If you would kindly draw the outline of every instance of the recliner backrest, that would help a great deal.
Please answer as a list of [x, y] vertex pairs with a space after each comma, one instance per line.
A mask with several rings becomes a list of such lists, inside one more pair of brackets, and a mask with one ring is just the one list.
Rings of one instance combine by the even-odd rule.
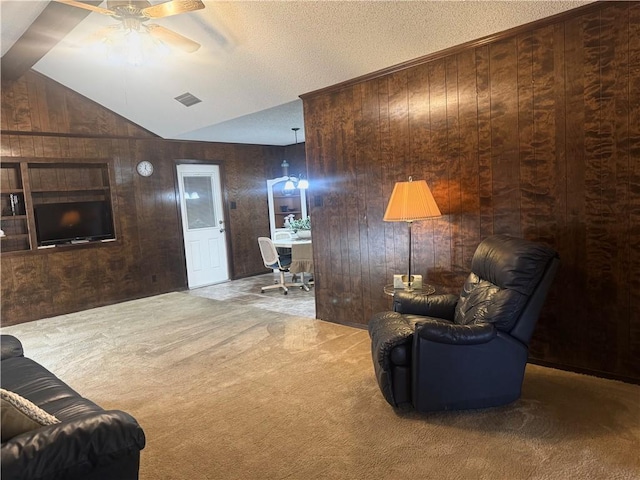
[[530, 241], [505, 235], [494, 235], [483, 240], [475, 251], [472, 263], [472, 271], [466, 280], [457, 305], [454, 319], [455, 323], [465, 325], [476, 323], [493, 323], [498, 330], [509, 331], [514, 327], [531, 296], [540, 282], [549, 264], [557, 255], [552, 249]]

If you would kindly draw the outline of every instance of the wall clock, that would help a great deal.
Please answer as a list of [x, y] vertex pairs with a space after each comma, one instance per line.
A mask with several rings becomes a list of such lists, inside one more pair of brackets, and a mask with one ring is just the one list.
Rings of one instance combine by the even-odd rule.
[[136, 168], [138, 173], [142, 176], [147, 177], [151, 175], [152, 175], [154, 168], [152, 164], [148, 161], [142, 161], [138, 163]]

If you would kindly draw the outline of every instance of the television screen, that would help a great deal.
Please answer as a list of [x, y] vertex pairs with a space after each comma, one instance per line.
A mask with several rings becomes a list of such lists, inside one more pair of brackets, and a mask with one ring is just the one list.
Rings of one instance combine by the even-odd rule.
[[110, 204], [106, 201], [87, 201], [85, 202], [78, 202], [47, 204], [34, 205], [35, 220], [38, 246], [52, 245], [81, 240], [97, 240], [114, 238], [114, 230]]

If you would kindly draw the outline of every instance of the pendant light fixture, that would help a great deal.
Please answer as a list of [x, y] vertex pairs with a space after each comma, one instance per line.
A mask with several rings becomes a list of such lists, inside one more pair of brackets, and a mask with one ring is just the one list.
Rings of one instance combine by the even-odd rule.
[[[283, 170], [283, 177], [288, 177], [283, 188], [283, 193], [290, 195], [296, 188], [298, 189], [305, 190], [309, 188], [309, 183], [303, 174], [299, 174], [293, 177], [289, 175], [289, 167], [290, 165], [286, 159], [280, 164]], [[297, 134], [299, 127], [293, 127], [292, 130], [294, 132], [295, 140], [295, 147], [296, 153], [298, 143]]]
[[[297, 177], [290, 177], [288, 172], [289, 164], [286, 159], [282, 162], [281, 166], [283, 170], [283, 176], [288, 177], [283, 188], [283, 192], [286, 194], [291, 194], [296, 188], [303, 189], [308, 188], [308, 181], [302, 178], [302, 174]], [[295, 145], [297, 146], [298, 141], [297, 138], [297, 131], [301, 128], [297, 127], [292, 127], [295, 137]]]
[[[303, 173], [298, 175], [298, 179], [297, 188], [303, 190], [304, 190], [308, 189], [309, 185], [308, 180], [304, 177]], [[298, 140], [297, 137], [297, 132], [300, 128], [291, 128], [294, 132], [295, 137], [296, 153], [297, 151]]]

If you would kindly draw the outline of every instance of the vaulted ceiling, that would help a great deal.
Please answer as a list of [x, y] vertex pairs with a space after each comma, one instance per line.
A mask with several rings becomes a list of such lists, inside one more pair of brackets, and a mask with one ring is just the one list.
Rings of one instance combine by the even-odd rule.
[[[301, 127], [297, 140], [304, 140], [302, 105], [298, 95], [353, 78], [591, 2], [583, 0], [561, 1], [302, 1], [204, 1], [205, 9], [153, 21], [203, 45], [194, 53], [173, 53], [156, 63], [137, 66], [110, 63], [106, 57], [88, 48], [86, 39], [98, 30], [115, 23], [112, 17], [55, 2], [1, 0], [2, 52], [2, 75], [7, 78], [32, 68], [164, 138], [239, 143], [286, 145], [294, 143], [293, 127]], [[186, 108], [174, 98], [188, 91], [203, 101]], [[107, 3], [98, 0], [84, 2], [107, 8]]]

